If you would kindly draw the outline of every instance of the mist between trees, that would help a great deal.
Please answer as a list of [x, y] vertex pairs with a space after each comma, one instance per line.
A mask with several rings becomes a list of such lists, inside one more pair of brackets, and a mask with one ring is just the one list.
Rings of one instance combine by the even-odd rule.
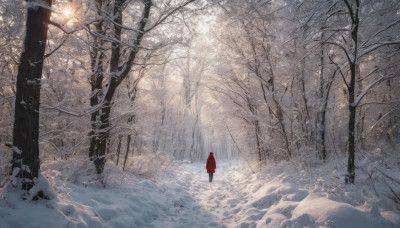
[[[249, 165], [292, 160], [313, 166], [338, 156], [348, 156], [346, 181], [354, 183], [357, 158], [373, 150], [388, 155], [400, 152], [399, 123], [399, 93], [400, 28], [399, 1], [325, 0], [321, 1], [247, 0], [214, 1], [198, 0], [141, 1], [129, 0], [18, 1], [1, 0], [0, 85], [0, 143], [9, 145], [10, 149], [2, 146], [1, 175], [14, 174], [14, 185], [27, 190], [34, 186], [33, 178], [38, 177], [40, 159], [89, 159], [94, 165], [93, 172], [101, 174], [107, 161], [125, 169], [127, 160], [143, 154], [167, 153], [178, 159], [202, 162], [211, 150], [219, 159], [246, 158]], [[3, 179], [3, 186], [10, 178]]]

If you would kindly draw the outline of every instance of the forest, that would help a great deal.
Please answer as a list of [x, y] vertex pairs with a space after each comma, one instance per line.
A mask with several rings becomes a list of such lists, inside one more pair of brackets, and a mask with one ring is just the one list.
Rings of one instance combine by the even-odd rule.
[[[0, 0], [0, 227], [341, 227], [400, 227], [400, 0], [28, 0], [22, 1]], [[208, 184], [205, 163], [211, 151], [217, 162], [214, 182]], [[133, 206], [120, 212], [129, 197]], [[21, 215], [36, 210], [31, 216], [21, 220]], [[47, 214], [49, 219], [34, 219]]]

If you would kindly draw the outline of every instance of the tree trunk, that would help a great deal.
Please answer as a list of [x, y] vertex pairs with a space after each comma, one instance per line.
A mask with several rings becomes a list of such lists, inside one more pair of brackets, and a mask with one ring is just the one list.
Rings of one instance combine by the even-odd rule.
[[[49, 9], [39, 6], [39, 3], [51, 7], [52, 1], [50, 0], [38, 1], [36, 7], [28, 7], [27, 11], [26, 32], [18, 70], [16, 93], [14, 122], [13, 137], [13, 154], [12, 163], [13, 173], [17, 176], [19, 183], [14, 183], [18, 185], [22, 182], [22, 186], [18, 186], [25, 190], [29, 190], [34, 186], [33, 179], [38, 177], [40, 168], [38, 138], [39, 140], [39, 116], [40, 94], [40, 88], [45, 46], [47, 40], [48, 22], [52, 13]], [[43, 194], [39, 192], [39, 197]], [[37, 2], [35, 1], [27, 1], [30, 2]]]
[[[262, 143], [260, 141], [260, 136], [261, 130], [259, 125], [259, 121], [257, 120], [253, 121], [253, 122], [255, 126], [255, 135], [256, 139], [257, 147], [259, 162], [261, 162], [262, 161], [264, 156], [264, 152], [262, 148]], [[261, 166], [261, 163], [260, 164]]]
[[356, 113], [356, 109], [355, 105], [353, 108], [352, 104], [354, 101], [355, 91], [356, 69], [356, 65], [354, 62], [350, 64], [350, 70], [351, 74], [350, 83], [348, 87], [349, 93], [349, 112], [348, 133], [348, 164], [347, 171], [348, 171], [347, 175], [346, 182], [354, 183], [355, 175], [355, 164], [354, 160], [355, 156], [355, 139]]
[[[91, 155], [91, 158], [96, 166], [96, 170], [98, 174], [102, 173], [106, 160], [108, 145], [110, 125], [109, 118], [111, 111], [111, 103], [114, 93], [116, 89], [119, 84], [119, 81], [116, 81], [114, 77], [112, 77], [107, 85], [106, 84], [107, 89], [103, 89], [105, 93], [104, 95], [100, 97], [104, 103], [95, 118], [92, 118], [92, 127], [94, 124], [95, 128], [91, 131], [93, 131], [96, 137], [91, 137], [91, 147], [94, 152], [90, 151]], [[112, 46], [110, 65], [110, 72], [117, 72], [118, 68], [120, 53], [120, 45], [113, 41]], [[122, 4], [126, 1], [122, 0], [114, 2], [114, 21], [118, 24], [122, 24]], [[121, 27], [117, 26], [114, 26], [114, 33], [115, 39], [120, 40], [121, 38]], [[99, 100], [99, 96], [97, 96], [98, 102]], [[100, 30], [104, 30], [101, 27]], [[100, 83], [101, 88], [103, 87]], [[93, 149], [92, 145], [95, 147]]]
[[351, 15], [352, 23], [352, 28], [351, 35], [354, 45], [353, 60], [349, 60], [350, 70], [351, 75], [350, 76], [350, 82], [348, 86], [349, 96], [349, 112], [348, 135], [348, 142], [349, 140], [348, 149], [348, 166], [347, 170], [348, 172], [346, 182], [354, 183], [355, 177], [355, 164], [354, 160], [355, 156], [354, 157], [355, 151], [355, 136], [356, 110], [356, 106], [353, 106], [354, 99], [355, 93], [355, 89], [357, 61], [358, 37], [359, 17], [358, 12], [359, 14], [359, 8], [360, 4], [359, 0], [356, 0], [356, 8], [354, 12], [347, 0], [344, 0], [349, 10], [349, 14]]
[[192, 140], [189, 153], [190, 153], [190, 158], [191, 162], [195, 162], [197, 157], [197, 149], [195, 145], [196, 145], [196, 133], [198, 122], [198, 114], [196, 114], [195, 122], [194, 123], [192, 129]]
[[[144, 29], [150, 15], [150, 10], [152, 6], [152, 2], [149, 0], [142, 2], [146, 5], [143, 10], [143, 14], [138, 24], [138, 29], [143, 32], [138, 34], [134, 42], [135, 47], [131, 50], [127, 59], [122, 65], [120, 62], [121, 48], [117, 42], [112, 42], [112, 46], [110, 64], [110, 73], [115, 75], [110, 77], [109, 81], [105, 88], [101, 85], [99, 92], [105, 93], [100, 96], [96, 96], [97, 101], [101, 101], [102, 103], [97, 103], [102, 106], [97, 113], [92, 114], [92, 120], [91, 143], [89, 155], [91, 160], [95, 163], [97, 173], [102, 174], [106, 160], [107, 144], [109, 137], [110, 124], [109, 119], [111, 111], [111, 102], [117, 88], [124, 79], [126, 78], [132, 67], [144, 35]], [[114, 2], [114, 39], [119, 41], [121, 38], [122, 29], [120, 25], [122, 24], [122, 7], [126, 0], [118, 0]], [[104, 27], [100, 30], [104, 32]], [[92, 92], [93, 90], [93, 84], [92, 86]]]
[[111, 100], [117, 86], [110, 85], [108, 91], [113, 93], [108, 97], [106, 96], [104, 101], [103, 106], [99, 111], [100, 115], [98, 116], [100, 120], [97, 121], [96, 126], [95, 133], [95, 137], [91, 137], [91, 148], [94, 144], [94, 153], [91, 158], [95, 165], [97, 173], [102, 174], [106, 160], [107, 144], [109, 137], [110, 125], [109, 118], [111, 111]]
[[322, 160], [326, 160], [326, 136], [326, 121], [327, 109], [329, 98], [330, 90], [332, 86], [334, 77], [335, 77], [336, 72], [336, 70], [331, 79], [328, 83], [326, 91], [324, 97], [323, 102], [323, 107], [321, 115], [320, 125], [321, 143], [321, 150], [320, 155]]
[[275, 83], [274, 79], [275, 77], [273, 69], [273, 65], [269, 56], [269, 52], [268, 51], [267, 60], [269, 67], [270, 80], [268, 81], [269, 83], [269, 88], [272, 93], [271, 97], [273, 102], [274, 102], [276, 109], [276, 115], [274, 114], [277, 119], [279, 123], [279, 125], [282, 131], [281, 135], [282, 135], [287, 152], [288, 156], [288, 160], [292, 155], [290, 148], [286, 129], [283, 118], [283, 109], [282, 109], [280, 104], [277, 100], [275, 96]]
[[128, 135], [127, 140], [127, 147], [124, 161], [123, 170], [125, 170], [127, 160], [129, 152], [130, 143], [131, 139], [131, 135]]
[[[325, 135], [326, 127], [326, 111], [329, 97], [329, 93], [332, 82], [333, 81], [327, 82], [325, 82], [324, 74], [325, 66], [325, 53], [324, 44], [321, 44], [321, 53], [320, 62], [321, 66], [320, 71], [319, 98], [324, 100], [323, 101], [323, 105], [321, 113], [318, 113], [316, 123], [317, 121], [317, 129], [319, 132], [319, 136], [320, 140], [319, 141], [317, 136], [317, 149], [320, 159], [325, 161], [326, 159], [326, 144], [325, 146], [326, 139]], [[321, 40], [325, 40], [325, 32], [321, 32]], [[326, 83], [329, 83], [328, 86], [323, 85]], [[328, 88], [326, 92], [324, 88]]]
[[122, 140], [122, 137], [123, 139], [122, 135], [119, 135], [118, 140], [119, 140], [118, 144], [117, 153], [117, 158], [116, 165], [118, 166], [120, 156], [120, 152]]
[[[100, 104], [101, 100], [104, 95], [102, 90], [104, 77], [103, 73], [104, 69], [104, 60], [105, 56], [102, 50], [104, 42], [101, 38], [94, 37], [93, 42], [93, 47], [90, 51], [91, 60], [92, 76], [90, 77], [91, 91], [90, 106], [95, 107]], [[91, 161], [93, 161], [97, 149], [99, 145], [98, 132], [100, 118], [101, 114], [99, 109], [91, 114], [91, 121], [92, 129], [89, 135], [90, 139], [89, 156]], [[97, 34], [105, 35], [105, 32], [103, 28], [103, 22], [101, 21], [95, 24]], [[100, 16], [102, 12], [101, 10], [103, 2], [100, 0], [96, 1], [97, 5], [98, 13]]]
[[[365, 139], [363, 136], [364, 127], [365, 117], [361, 107], [357, 109], [357, 113], [358, 119], [356, 126], [356, 136], [358, 144], [361, 148], [361, 149], [365, 149]], [[362, 92], [362, 88], [363, 80], [357, 80], [357, 84], [358, 88], [357, 93], [361, 93]], [[360, 68], [360, 64], [357, 64], [356, 67], [356, 78], [360, 78], [361, 69]]]
[[[354, 161], [355, 153], [355, 134], [354, 136], [355, 128], [355, 118], [356, 110], [353, 106], [349, 106], [350, 116], [349, 118], [348, 133], [349, 142], [348, 147], [348, 166], [347, 170], [348, 172], [348, 176], [346, 182], [349, 181], [350, 183], [354, 183], [355, 175], [355, 165]], [[353, 99], [349, 98], [350, 105], [352, 103], [351, 100], [354, 100], [354, 94], [350, 96], [351, 92], [350, 91], [349, 97], [353, 97]]]
[[350, 183], [354, 183], [355, 175], [355, 165], [354, 161], [355, 147], [355, 137], [356, 109], [355, 105], [354, 108], [352, 104], [354, 102], [355, 90], [356, 69], [356, 65], [354, 62], [350, 64], [350, 68], [351, 76], [350, 83], [348, 87], [349, 93], [349, 112], [348, 133], [348, 166], [347, 170], [348, 172], [346, 182], [349, 181]]

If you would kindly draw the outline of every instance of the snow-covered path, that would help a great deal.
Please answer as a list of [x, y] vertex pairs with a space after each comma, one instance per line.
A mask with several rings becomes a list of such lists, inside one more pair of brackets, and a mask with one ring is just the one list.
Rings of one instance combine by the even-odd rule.
[[107, 173], [107, 182], [105, 188], [89, 184], [74, 184], [66, 180], [65, 174], [74, 176], [73, 171], [57, 170], [57, 167], [66, 167], [64, 163], [49, 165], [46, 175], [57, 195], [56, 199], [36, 202], [27, 202], [19, 199], [18, 193], [7, 193], [6, 199], [0, 201], [0, 227], [77, 227], [160, 228], [179, 227], [183, 228], [194, 227], [289, 227], [293, 228], [308, 227], [361, 227], [365, 228], [380, 227], [400, 227], [400, 215], [389, 200], [375, 199], [368, 185], [342, 185], [327, 172], [322, 171], [327, 168], [322, 166], [319, 170], [314, 170], [315, 175], [287, 164], [282, 164], [254, 174], [234, 162], [225, 162], [217, 161], [217, 169], [212, 183], [208, 183], [208, 177], [203, 163], [191, 164], [177, 161], [173, 169], [160, 171], [153, 180], [144, 179], [128, 173], [122, 173], [111, 166]]
[[[208, 180], [208, 175], [203, 164], [184, 164], [178, 168], [177, 172], [172, 175], [170, 181], [170, 186], [174, 181], [177, 187], [189, 194], [187, 198], [180, 198], [174, 202], [174, 207], [179, 207], [177, 216], [180, 218], [173, 217], [169, 217], [152, 222], [155, 227], [227, 227], [231, 224], [236, 224], [238, 212], [243, 208], [237, 207], [238, 203], [245, 203], [248, 201], [243, 197], [244, 193], [239, 190], [242, 183], [232, 183], [231, 173], [226, 171], [233, 163], [225, 162], [218, 165], [212, 184]], [[166, 182], [169, 179], [165, 178]]]
[[[324, 178], [314, 177], [308, 172], [300, 171], [295, 167], [282, 166], [269, 170], [271, 173], [261, 173], [253, 174], [248, 170], [243, 170], [234, 162], [219, 162], [212, 184], [208, 182], [208, 176], [205, 170], [204, 164], [181, 164], [176, 172], [164, 179], [171, 186], [175, 185], [179, 191], [173, 198], [184, 192], [183, 197], [175, 198], [174, 206], [178, 208], [176, 214], [153, 221], [150, 227], [290, 227], [296, 228], [305, 227], [361, 227], [365, 228], [382, 227], [400, 227], [400, 216], [394, 211], [377, 210], [378, 202], [369, 202], [368, 190], [363, 191], [363, 196], [357, 195], [360, 191], [360, 186], [346, 185], [348, 189], [335, 190], [335, 183], [324, 183]], [[335, 182], [340, 180], [330, 180]]]

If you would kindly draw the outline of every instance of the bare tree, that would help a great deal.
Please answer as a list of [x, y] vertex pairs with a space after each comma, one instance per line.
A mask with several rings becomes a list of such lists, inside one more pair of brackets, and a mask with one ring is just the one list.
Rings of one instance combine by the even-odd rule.
[[[151, 19], [151, 10], [153, 6], [153, 1], [149, 0], [142, 1], [141, 17], [138, 19], [136, 28], [132, 28], [123, 25], [123, 14], [124, 10], [131, 1], [119, 0], [112, 3], [108, 1], [96, 0], [96, 7], [99, 14], [107, 19], [100, 19], [95, 25], [95, 32], [88, 26], [88, 32], [94, 37], [94, 41], [91, 55], [92, 61], [92, 75], [90, 80], [92, 89], [91, 105], [97, 110], [91, 115], [92, 127], [90, 134], [91, 140], [89, 152], [89, 156], [96, 166], [97, 173], [102, 173], [106, 160], [107, 142], [109, 139], [111, 104], [116, 90], [121, 83], [128, 75], [136, 59], [139, 52], [142, 48], [141, 45], [145, 34], [151, 31], [158, 25], [163, 23], [172, 15], [195, 0], [188, 0], [183, 2], [179, 5], [168, 9], [160, 15], [158, 19], [146, 29], [146, 26]], [[106, 49], [104, 49], [107, 42], [111, 44], [109, 67], [109, 73], [106, 73], [106, 68], [104, 61]], [[130, 44], [122, 40], [122, 34], [123, 30], [132, 31], [136, 34]], [[106, 22], [112, 25], [110, 29], [114, 32], [107, 34]], [[108, 80], [103, 82], [106, 75]], [[110, 6], [109, 13], [106, 8]], [[114, 15], [108, 18], [108, 14]]]
[[[393, 3], [379, 4], [375, 6], [373, 2], [357, 0], [353, 1], [344, 0], [335, 2], [328, 1], [324, 1], [317, 3], [310, 1], [311, 10], [304, 26], [311, 27], [309, 37], [318, 34], [323, 30], [325, 34], [320, 36], [319, 42], [330, 47], [342, 55], [334, 56], [331, 53], [328, 57], [330, 61], [336, 68], [335, 72], [340, 74], [347, 92], [348, 106], [349, 113], [347, 130], [348, 140], [348, 144], [347, 148], [348, 156], [347, 174], [346, 181], [354, 184], [355, 174], [356, 124], [357, 120], [356, 115], [356, 109], [360, 101], [369, 90], [375, 85], [380, 82], [394, 77], [394, 75], [385, 75], [373, 81], [364, 89], [362, 89], [362, 81], [367, 81], [366, 79], [371, 75], [379, 75], [379, 67], [363, 77], [362, 72], [360, 70], [360, 65], [372, 60], [367, 60], [367, 56], [376, 55], [378, 50], [384, 47], [393, 47], [400, 43], [396, 38], [394, 34], [389, 35], [389, 31], [399, 24], [397, 18], [392, 18], [388, 21], [386, 20], [387, 25], [382, 28], [374, 27], [372, 32], [370, 27], [361, 23], [362, 19], [365, 21], [369, 19], [377, 21], [385, 20], [384, 16], [373, 13], [383, 10], [389, 9], [388, 13], [396, 9]], [[376, 39], [379, 34], [385, 34], [389, 37], [388, 40]], [[366, 10], [372, 11], [371, 18], [363, 13]], [[357, 92], [356, 84], [357, 82], [360, 92], [357, 98]], [[348, 29], [341, 29], [337, 26], [348, 27]], [[341, 12], [347, 12], [343, 15]]]

